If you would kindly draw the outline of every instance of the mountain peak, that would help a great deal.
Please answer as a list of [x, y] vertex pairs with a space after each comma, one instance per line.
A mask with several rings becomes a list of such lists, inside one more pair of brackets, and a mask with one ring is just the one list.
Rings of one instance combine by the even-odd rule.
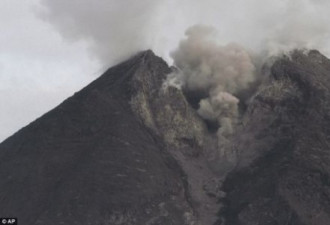
[[142, 51], [138, 54], [141, 54], [145, 57], [156, 57], [155, 53], [150, 49], [148, 49], [146, 50]]
[[[148, 50], [137, 54], [128, 60], [111, 68], [89, 85], [37, 120], [21, 130], [0, 145], [0, 158], [7, 162], [0, 165], [0, 188], [0, 206], [2, 215], [14, 215], [26, 225], [45, 224], [120, 224], [182, 224], [197, 220], [198, 203], [192, 205], [190, 198], [196, 198], [197, 192], [188, 191], [188, 184], [195, 190], [202, 190], [202, 183], [195, 184], [185, 177], [193, 171], [183, 169], [183, 164], [199, 168], [204, 165], [191, 165], [190, 159], [202, 152], [201, 147], [203, 140], [204, 124], [187, 102], [181, 90], [173, 88], [163, 89], [162, 85], [168, 73], [172, 71], [164, 60], [154, 55], [152, 51]], [[216, 200], [204, 194], [205, 201], [216, 205]], [[202, 177], [209, 177], [207, 166]], [[213, 207], [213, 215], [217, 213], [217, 207]]]
[[[327, 224], [330, 219], [329, 209], [330, 152], [330, 129], [330, 61], [317, 51], [294, 51], [291, 55], [278, 58], [265, 76], [234, 132], [227, 140], [220, 139], [213, 133], [208, 131], [205, 123], [187, 101], [182, 91], [175, 87], [163, 85], [169, 73], [174, 72], [164, 60], [148, 50], [140, 52], [126, 61], [111, 68], [89, 85], [40, 118], [0, 144], [0, 207], [2, 215], [14, 215], [23, 223], [29, 225], [50, 224], [137, 224], [188, 225], [195, 224], [212, 225], [219, 219], [219, 223], [228, 225], [273, 224], [290, 224], [294, 225], [309, 224]], [[230, 174], [222, 178], [224, 170]]]

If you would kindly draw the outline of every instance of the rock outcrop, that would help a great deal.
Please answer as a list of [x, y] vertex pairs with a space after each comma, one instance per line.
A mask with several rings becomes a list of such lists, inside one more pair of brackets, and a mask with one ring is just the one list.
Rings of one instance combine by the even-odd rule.
[[[172, 70], [165, 62], [150, 51], [140, 53], [127, 61], [108, 70], [98, 79], [51, 111], [18, 132], [0, 144], [0, 216], [17, 216], [21, 223], [26, 225], [39, 224], [133, 224], [164, 224], [198, 224], [198, 220], [205, 224], [212, 224], [216, 219], [217, 199], [209, 196], [208, 192], [217, 191], [214, 177], [205, 160], [203, 147], [206, 131], [205, 125], [188, 103], [180, 90], [172, 87], [163, 88], [162, 84]], [[208, 189], [202, 190], [207, 183]]]
[[330, 223], [330, 119], [330, 60], [316, 51], [304, 52], [295, 50], [290, 57], [284, 56], [276, 60], [248, 108], [240, 128], [233, 139], [232, 151], [237, 152], [239, 161], [224, 183], [223, 190], [228, 194], [223, 200], [225, 206], [221, 213], [225, 217], [227, 225], [253, 225], [257, 224], [268, 225], [278, 224], [283, 225], [325, 225]]

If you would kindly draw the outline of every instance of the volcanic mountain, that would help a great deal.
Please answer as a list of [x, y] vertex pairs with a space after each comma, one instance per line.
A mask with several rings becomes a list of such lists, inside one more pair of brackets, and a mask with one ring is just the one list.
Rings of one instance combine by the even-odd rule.
[[[16, 216], [22, 224], [135, 224], [185, 224], [195, 220], [195, 211], [191, 193], [188, 189], [187, 175], [179, 164], [179, 158], [184, 159], [196, 157], [201, 152], [200, 147], [205, 127], [178, 89], [170, 88], [163, 90], [162, 85], [166, 75], [172, 71], [161, 58], [157, 57], [150, 51], [146, 51], [108, 70], [98, 79], [57, 107], [4, 141], [0, 146], [0, 157], [3, 161], [0, 165], [0, 215], [5, 216]], [[200, 173], [203, 179], [211, 177], [206, 169]], [[191, 165], [192, 169], [198, 166]], [[213, 213], [217, 211], [215, 206]]]
[[163, 85], [167, 75], [176, 71], [151, 51], [142, 52], [105, 72], [102, 76], [52, 110], [0, 144], [0, 217], [18, 217], [19, 223], [27, 225], [89, 224], [120, 225], [209, 225], [213, 224], [234, 225], [323, 225], [330, 224], [330, 89], [330, 60], [314, 50], [309, 52], [295, 51], [289, 56], [278, 57], [269, 69], [264, 71], [261, 83], [246, 109], [226, 151], [229, 158], [221, 157], [216, 146], [215, 135], [187, 100], [182, 90], [175, 87]]

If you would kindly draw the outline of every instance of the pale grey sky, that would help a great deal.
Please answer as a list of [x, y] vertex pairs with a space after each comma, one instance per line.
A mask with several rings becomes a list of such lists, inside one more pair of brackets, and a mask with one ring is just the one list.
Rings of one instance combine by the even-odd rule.
[[126, 58], [135, 51], [151, 48], [159, 55], [171, 62], [169, 54], [178, 44], [179, 40], [183, 38], [186, 28], [195, 24], [204, 24], [214, 26], [218, 31], [218, 39], [220, 44], [235, 42], [254, 52], [266, 51], [272, 53], [280, 50], [298, 47], [317, 48], [329, 56], [330, 25], [330, 1], [322, 0], [205, 0], [102, 0], [95, 1], [86, 0], [0, 0], [0, 141], [4, 139], [57, 105], [101, 74], [104, 69]]
[[0, 113], [0, 141], [4, 139], [60, 103], [60, 102], [91, 81], [100, 73], [98, 62], [87, 55], [86, 48], [86, 44], [82, 42], [73, 43], [69, 43], [61, 37], [57, 31], [48, 23], [36, 18], [34, 10], [36, 1], [2, 0], [0, 3]]

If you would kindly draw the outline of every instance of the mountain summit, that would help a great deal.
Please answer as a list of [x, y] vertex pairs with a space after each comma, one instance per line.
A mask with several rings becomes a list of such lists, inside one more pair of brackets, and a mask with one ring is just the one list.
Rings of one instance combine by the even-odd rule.
[[[188, 158], [196, 157], [200, 153], [204, 124], [190, 107], [179, 89], [169, 88], [163, 91], [162, 84], [171, 70], [164, 61], [150, 51], [146, 51], [106, 71], [102, 76], [49, 112], [3, 142], [0, 146], [0, 157], [3, 161], [0, 165], [0, 200], [0, 215], [18, 217], [22, 224], [81, 224], [188, 224], [195, 219], [198, 200], [193, 204], [187, 176], [177, 159], [184, 161]], [[207, 172], [200, 172], [201, 176], [211, 177]], [[218, 208], [213, 208], [214, 214]], [[197, 166], [191, 165], [192, 169]]]
[[121, 225], [212, 225], [252, 225], [256, 224], [269, 225], [327, 225], [330, 220], [330, 129], [330, 60], [314, 50], [309, 52], [295, 51], [289, 56], [279, 57], [264, 75], [261, 84], [252, 98], [226, 148], [226, 157], [218, 151], [215, 135], [190, 104], [181, 89], [164, 85], [167, 75], [175, 71], [150, 50], [139, 54], [105, 72], [102, 76], [52, 110], [0, 144], [0, 216], [17, 216], [20, 223], [28, 225], [88, 224]]

